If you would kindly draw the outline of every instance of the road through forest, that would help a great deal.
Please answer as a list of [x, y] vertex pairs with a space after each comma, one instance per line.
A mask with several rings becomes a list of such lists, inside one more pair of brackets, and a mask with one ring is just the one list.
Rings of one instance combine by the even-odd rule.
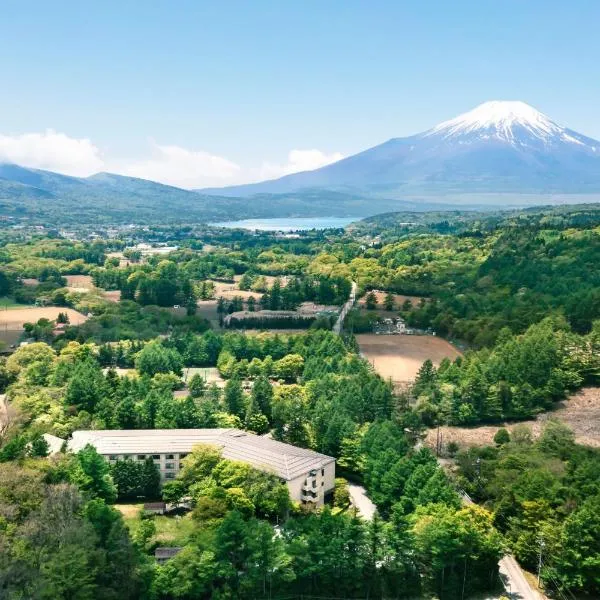
[[357, 285], [353, 280], [351, 289], [350, 296], [348, 300], [343, 306], [336, 322], [333, 327], [332, 331], [339, 335], [341, 331], [345, 317], [354, 304], [356, 300]]

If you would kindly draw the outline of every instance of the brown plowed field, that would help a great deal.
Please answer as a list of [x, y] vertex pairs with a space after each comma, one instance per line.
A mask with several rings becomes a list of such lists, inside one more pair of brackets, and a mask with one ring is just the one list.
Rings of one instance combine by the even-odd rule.
[[22, 329], [24, 323], [35, 323], [41, 318], [46, 318], [50, 320], [55, 320], [60, 312], [65, 313], [69, 316], [70, 323], [74, 325], [79, 325], [87, 320], [86, 316], [70, 308], [60, 307], [33, 307], [29, 308], [12, 309], [0, 311], [0, 329], [6, 329], [11, 330]]
[[360, 334], [356, 336], [362, 355], [373, 364], [376, 371], [385, 379], [390, 379], [395, 383], [403, 383], [413, 381], [419, 369], [425, 360], [430, 359], [436, 366], [445, 358], [454, 359], [461, 355], [460, 351], [445, 340], [439, 337], [423, 335], [390, 335]]

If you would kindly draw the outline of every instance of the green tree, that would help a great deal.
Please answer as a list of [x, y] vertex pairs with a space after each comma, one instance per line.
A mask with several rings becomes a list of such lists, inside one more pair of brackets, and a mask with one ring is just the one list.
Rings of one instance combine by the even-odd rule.
[[160, 472], [157, 466], [151, 458], [147, 458], [141, 466], [141, 486], [144, 497], [150, 499], [155, 499], [161, 497], [160, 488], [161, 481]]
[[224, 394], [224, 400], [227, 411], [231, 414], [242, 418], [245, 413], [245, 399], [240, 380], [236, 378], [229, 379], [225, 385]]
[[365, 304], [367, 309], [369, 310], [373, 310], [377, 307], [378, 301], [377, 302], [377, 297], [373, 291], [371, 291], [366, 295], [365, 300]]
[[199, 398], [205, 393], [206, 389], [206, 382], [204, 378], [198, 372], [191, 377], [188, 386], [190, 393], [193, 398]]
[[166, 348], [159, 342], [150, 342], [139, 352], [135, 360], [136, 369], [142, 374], [148, 375], [151, 377], [158, 373], [166, 373], [173, 372], [180, 376], [183, 364], [181, 355], [174, 348]]
[[395, 307], [395, 303], [394, 296], [391, 292], [387, 292], [385, 296], [384, 303], [384, 307], [386, 311], [393, 311]]
[[88, 444], [76, 454], [76, 458], [69, 474], [71, 482], [78, 486], [79, 489], [88, 494], [93, 498], [97, 497], [109, 502], [115, 502], [117, 495], [117, 490], [110, 473], [110, 469], [108, 464], [102, 456], [98, 453], [94, 447]]
[[73, 369], [73, 373], [66, 388], [65, 397], [65, 404], [76, 407], [80, 410], [84, 410], [90, 413], [94, 412], [97, 404], [108, 392], [102, 372], [98, 364], [92, 359], [86, 359], [76, 363]]
[[493, 440], [497, 446], [502, 446], [510, 442], [510, 435], [506, 428], [499, 428], [494, 436]]
[[296, 381], [301, 374], [304, 366], [304, 360], [302, 356], [298, 354], [288, 354], [274, 363], [274, 368], [275, 376], [290, 382]]
[[251, 398], [252, 400], [258, 408], [260, 412], [266, 416], [269, 421], [271, 417], [273, 397], [273, 388], [266, 376], [259, 376], [254, 382], [251, 393]]
[[337, 507], [343, 509], [350, 505], [350, 497], [348, 485], [348, 481], [343, 478], [335, 478], [334, 499], [334, 505]]

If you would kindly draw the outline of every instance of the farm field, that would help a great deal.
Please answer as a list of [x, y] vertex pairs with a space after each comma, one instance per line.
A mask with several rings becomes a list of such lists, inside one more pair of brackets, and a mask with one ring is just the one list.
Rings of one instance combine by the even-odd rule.
[[[415, 296], [410, 296], [398, 294], [393, 294], [395, 309], [399, 310], [406, 300], [410, 301], [414, 307], [419, 306], [420, 302], [428, 299]], [[381, 308], [384, 304], [386, 293], [378, 290], [372, 290], [377, 299], [377, 306]], [[366, 296], [362, 296], [357, 302], [358, 306], [362, 308], [366, 305]]]
[[[444, 445], [453, 441], [459, 444], [461, 448], [472, 446], [493, 445], [493, 437], [500, 427], [505, 427], [509, 432], [518, 424], [526, 425], [531, 428], [534, 438], [539, 435], [547, 419], [558, 419], [566, 424], [574, 431], [577, 443], [600, 448], [600, 388], [584, 388], [567, 400], [557, 404], [556, 410], [539, 415], [536, 419], [514, 423], [495, 425], [468, 427], [445, 426], [440, 429]], [[434, 448], [436, 443], [437, 429], [432, 429], [427, 432], [425, 444]]]
[[404, 383], [413, 381], [419, 369], [425, 360], [430, 359], [436, 366], [445, 358], [454, 359], [461, 355], [460, 351], [444, 339], [433, 336], [360, 334], [356, 336], [362, 354], [368, 361], [372, 363], [377, 373], [385, 379], [390, 379], [395, 383]]
[[33, 307], [29, 308], [16, 308], [0, 311], [0, 329], [4, 329], [13, 330], [22, 329], [24, 323], [31, 323], [36, 322], [42, 318], [46, 318], [50, 320], [55, 320], [60, 312], [65, 313], [69, 316], [70, 324], [78, 325], [86, 321], [87, 317], [80, 313], [70, 308], [60, 307]]
[[95, 287], [92, 281], [92, 277], [88, 275], [66, 275], [65, 278], [67, 282], [67, 286], [70, 291], [81, 292], [88, 292], [96, 288]]

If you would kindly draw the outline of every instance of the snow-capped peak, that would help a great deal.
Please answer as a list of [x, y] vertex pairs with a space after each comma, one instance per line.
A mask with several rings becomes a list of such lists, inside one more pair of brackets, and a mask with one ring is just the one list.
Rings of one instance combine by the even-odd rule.
[[467, 134], [479, 134], [486, 137], [495, 137], [510, 142], [515, 142], [515, 127], [521, 128], [531, 135], [543, 141], [547, 141], [554, 136], [565, 138], [565, 130], [545, 115], [529, 105], [520, 101], [490, 101], [482, 104], [470, 111], [450, 120], [441, 123], [427, 132], [427, 135], [440, 134], [446, 137]]

